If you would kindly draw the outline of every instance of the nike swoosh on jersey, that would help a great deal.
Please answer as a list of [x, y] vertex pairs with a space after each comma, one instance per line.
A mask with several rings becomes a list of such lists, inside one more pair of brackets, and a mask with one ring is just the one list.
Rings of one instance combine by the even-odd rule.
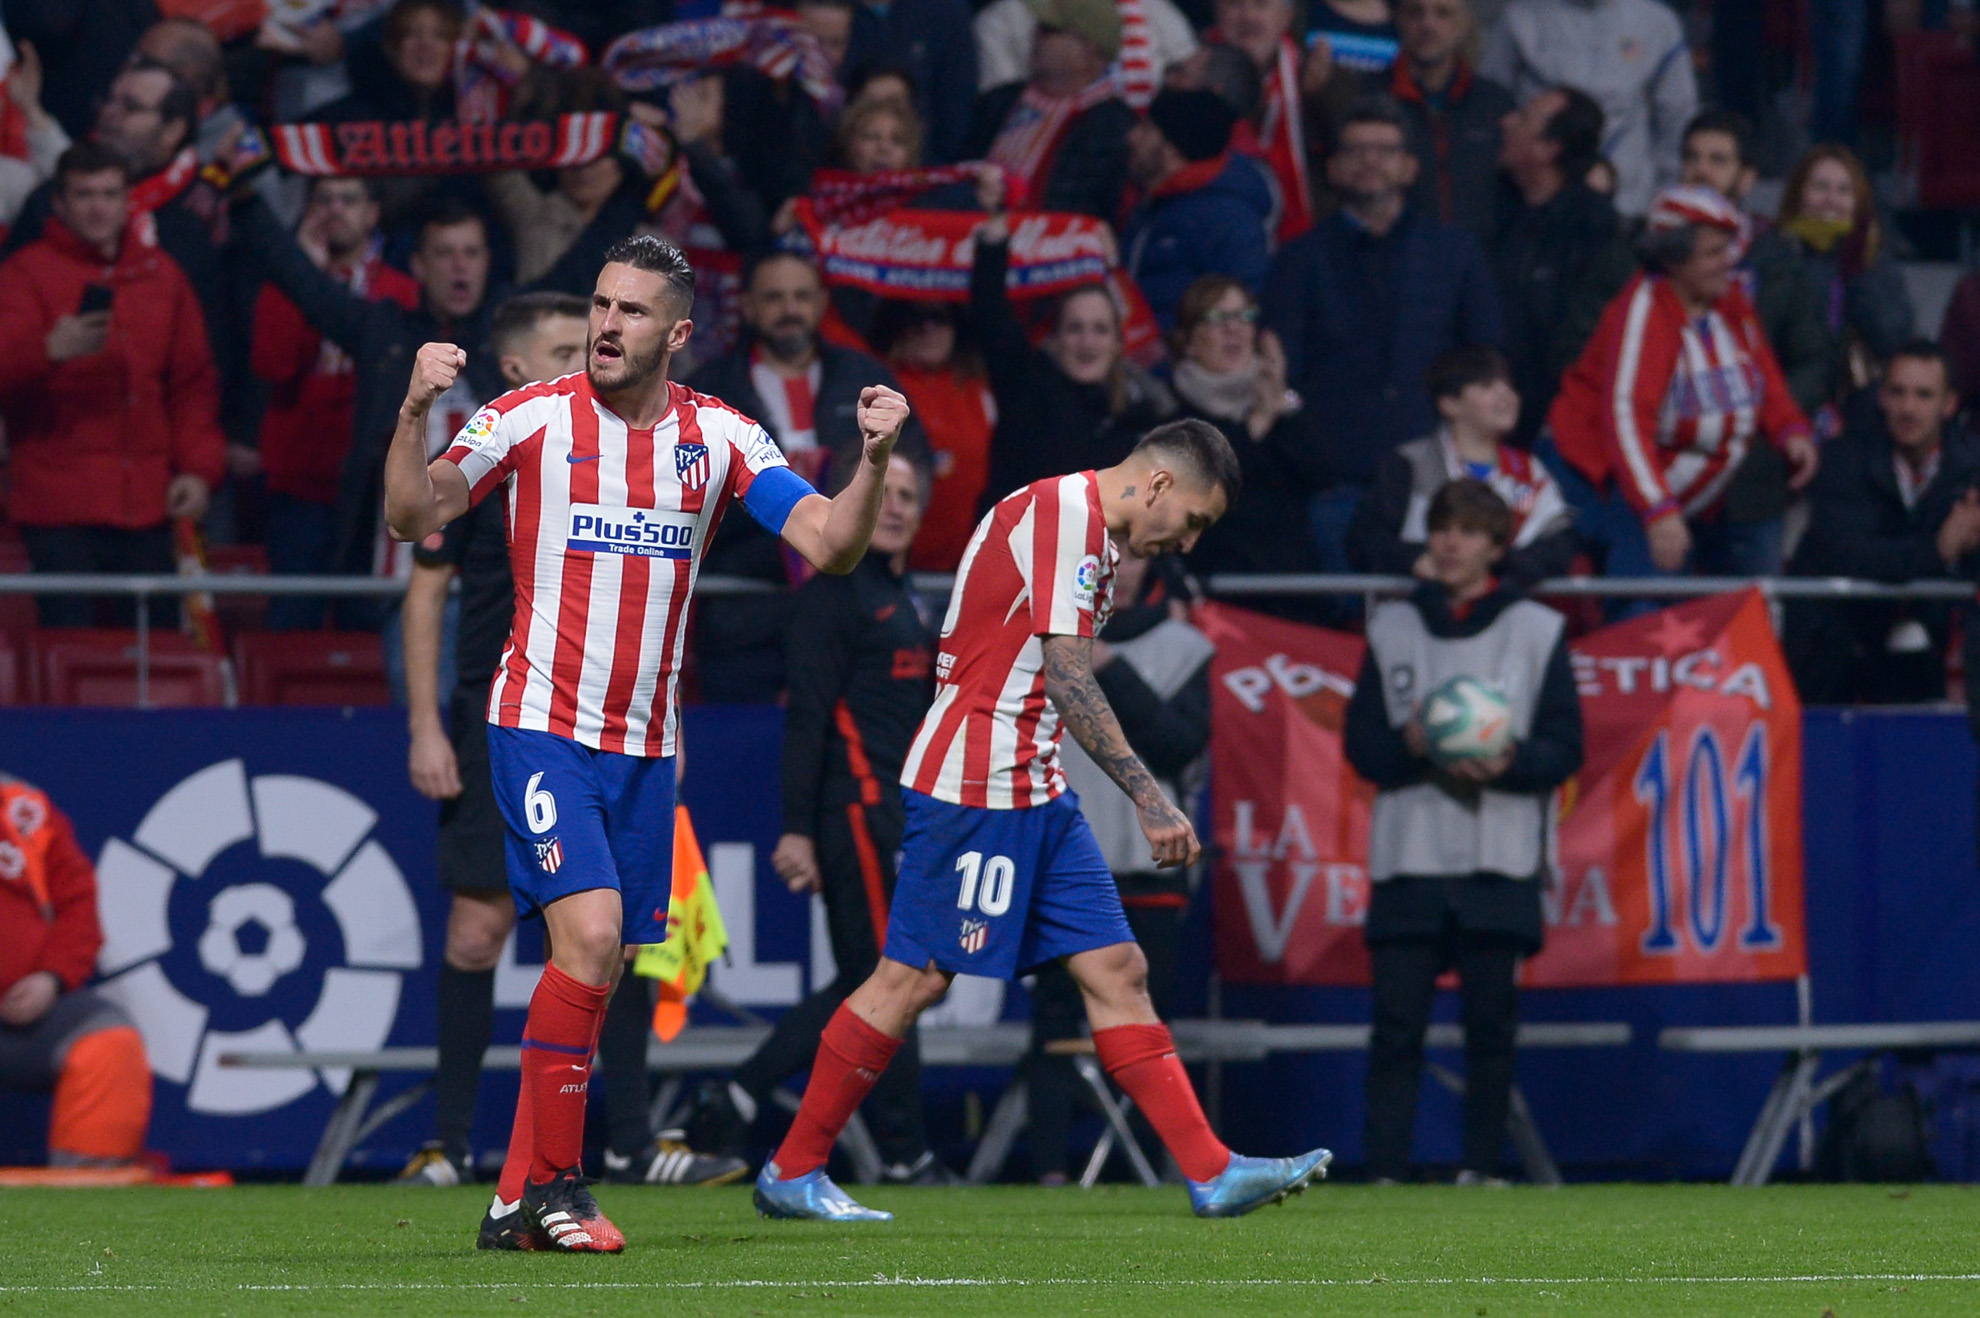
[[574, 465], [587, 462], [596, 461], [603, 456], [600, 454], [594, 454], [581, 457], [574, 454], [566, 454], [566, 462]]

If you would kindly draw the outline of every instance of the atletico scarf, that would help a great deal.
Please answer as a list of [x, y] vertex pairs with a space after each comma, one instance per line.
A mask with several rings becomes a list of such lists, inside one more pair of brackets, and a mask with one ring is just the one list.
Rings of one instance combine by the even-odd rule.
[[779, 82], [793, 80], [822, 107], [835, 108], [843, 97], [829, 60], [815, 38], [788, 12], [748, 6], [730, 8], [721, 16], [665, 24], [625, 34], [607, 46], [600, 65], [622, 90], [633, 93], [657, 91], [714, 69], [748, 66]]
[[[962, 302], [968, 300], [976, 229], [986, 217], [980, 212], [897, 210], [857, 224], [840, 226], [821, 224], [805, 197], [796, 204], [797, 216], [812, 241], [827, 283], [861, 288], [886, 298]], [[1010, 215], [1009, 294], [1017, 300], [1057, 294], [1107, 278], [1110, 236], [1105, 223], [1082, 214], [1029, 212]]]
[[564, 115], [549, 121], [508, 121], [484, 123], [407, 121], [283, 124], [271, 129], [276, 156], [285, 169], [304, 175], [381, 177], [557, 168], [588, 163], [615, 149], [619, 142], [619, 117], [614, 111]]
[[[857, 224], [901, 208], [934, 190], [960, 182], [974, 182], [984, 162], [965, 162], [949, 166], [863, 173], [838, 169], [815, 170], [808, 193], [813, 215], [821, 225]], [[1006, 174], [1007, 207], [1015, 209], [1023, 205], [1022, 182]]]
[[200, 165], [194, 148], [188, 147], [183, 149], [161, 170], [131, 185], [128, 195], [129, 210], [132, 216], [147, 215], [167, 205], [183, 193], [198, 177]]
[[1145, 111], [1158, 91], [1160, 79], [1155, 63], [1153, 37], [1143, 0], [1115, 0], [1122, 27], [1122, 40], [1114, 71], [1121, 96], [1136, 112]]

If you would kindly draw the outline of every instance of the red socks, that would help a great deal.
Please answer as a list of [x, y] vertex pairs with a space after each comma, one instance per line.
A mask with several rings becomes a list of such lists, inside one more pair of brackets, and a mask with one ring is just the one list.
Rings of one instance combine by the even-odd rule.
[[902, 1042], [886, 1035], [857, 1016], [848, 1005], [841, 1004], [825, 1028], [800, 1109], [789, 1133], [773, 1159], [782, 1179], [795, 1179], [825, 1165], [837, 1136], [884, 1071]]
[[520, 1199], [525, 1179], [542, 1184], [580, 1161], [591, 1063], [608, 996], [608, 988], [580, 983], [552, 965], [547, 964], [531, 1000], [522, 1047], [522, 1082], [512, 1140], [497, 1192], [504, 1203]]
[[1093, 1038], [1099, 1060], [1110, 1078], [1133, 1099], [1163, 1141], [1185, 1176], [1193, 1181], [1208, 1181], [1221, 1174], [1229, 1164], [1231, 1152], [1211, 1131], [1188, 1076], [1176, 1053], [1169, 1030], [1163, 1024], [1118, 1026], [1094, 1031]]

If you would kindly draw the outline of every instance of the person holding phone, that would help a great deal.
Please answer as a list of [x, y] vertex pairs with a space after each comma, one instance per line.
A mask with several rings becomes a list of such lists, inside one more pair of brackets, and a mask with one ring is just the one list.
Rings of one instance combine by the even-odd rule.
[[[217, 418], [220, 392], [196, 294], [184, 273], [165, 252], [127, 239], [129, 171], [121, 155], [88, 141], [66, 150], [57, 165], [51, 217], [40, 236], [0, 265], [0, 408], [13, 449], [8, 515], [20, 526], [36, 572], [170, 573], [175, 570], [170, 520], [204, 516], [212, 486], [223, 474], [224, 442]], [[38, 602], [43, 626], [128, 625], [134, 615], [130, 601], [48, 596]], [[152, 626], [176, 626], [178, 602], [166, 597], [149, 605]]]

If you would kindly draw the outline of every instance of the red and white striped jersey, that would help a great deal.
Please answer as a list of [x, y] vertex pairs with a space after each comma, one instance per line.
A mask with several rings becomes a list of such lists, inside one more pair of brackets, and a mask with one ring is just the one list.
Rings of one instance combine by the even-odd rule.
[[1640, 273], [1608, 307], [1582, 355], [1566, 375], [1549, 417], [1560, 453], [1599, 488], [1611, 477], [1637, 512], [1651, 519], [1671, 510], [1695, 517], [1715, 507], [1756, 432], [1777, 447], [1811, 429], [1791, 395], [1751, 303], [1736, 284], [1702, 317], [1692, 319], [1664, 277]]
[[474, 414], [445, 456], [467, 476], [473, 502], [504, 486], [516, 604], [511, 636], [493, 680], [488, 719], [499, 726], [552, 732], [597, 749], [648, 757], [674, 754], [678, 726], [677, 685], [690, 598], [703, 553], [731, 499], [739, 499], [775, 533], [810, 487], [788, 469], [782, 453], [759, 425], [718, 401], [672, 382], [670, 410], [652, 430], [632, 430], [594, 395], [583, 372], [509, 392]]
[[1117, 552], [1107, 533], [1094, 472], [1088, 471], [1036, 482], [1004, 498], [981, 520], [964, 552], [938, 644], [936, 694], [911, 747], [901, 777], [902, 785], [948, 803], [995, 809], [1016, 809], [1045, 804], [1067, 788], [1058, 761], [1059, 718], [1046, 696], [1041, 638], [1050, 635], [1093, 637], [1110, 615]]

